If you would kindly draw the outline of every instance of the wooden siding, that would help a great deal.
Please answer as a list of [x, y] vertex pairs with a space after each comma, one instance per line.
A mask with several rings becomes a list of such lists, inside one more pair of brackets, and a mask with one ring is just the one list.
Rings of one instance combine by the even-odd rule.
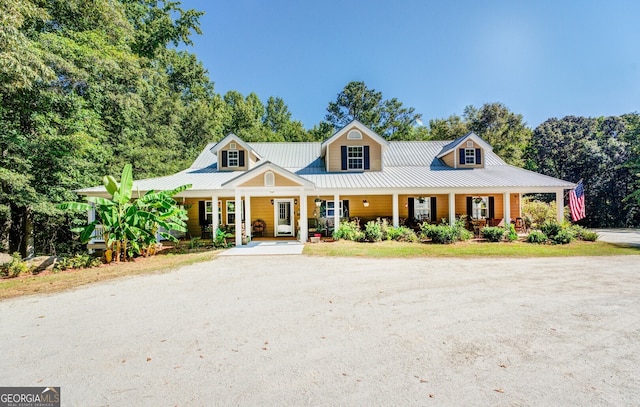
[[341, 163], [341, 146], [370, 146], [370, 171], [382, 171], [382, 147], [377, 141], [361, 132], [363, 137], [361, 140], [356, 140], [348, 139], [347, 136], [350, 130], [358, 128], [354, 127], [346, 131], [344, 135], [335, 140], [327, 147], [328, 165], [328, 171], [342, 171]]
[[[274, 179], [275, 185], [273, 185], [277, 187], [290, 186], [300, 186], [301, 184], [283, 176], [274, 172]], [[258, 187], [265, 186], [264, 179], [265, 173], [262, 173], [240, 185], [242, 187]]]
[[270, 237], [274, 236], [274, 205], [271, 204], [271, 197], [251, 197], [251, 219], [248, 226], [251, 227], [253, 221], [260, 219], [266, 223], [266, 227], [264, 233], [264, 237]]
[[448, 166], [454, 168], [455, 166], [455, 158], [454, 151], [452, 151], [442, 157], [442, 161]]

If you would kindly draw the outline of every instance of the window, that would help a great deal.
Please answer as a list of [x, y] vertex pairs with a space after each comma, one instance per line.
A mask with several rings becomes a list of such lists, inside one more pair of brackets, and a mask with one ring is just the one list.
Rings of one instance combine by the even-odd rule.
[[231, 150], [229, 151], [228, 152], [228, 167], [238, 167], [239, 165], [239, 155], [238, 151]]
[[419, 197], [414, 199], [414, 218], [419, 221], [427, 221], [431, 220], [431, 199], [428, 197]]
[[364, 167], [364, 161], [363, 146], [347, 146], [347, 160], [348, 166], [346, 167], [350, 170], [362, 170]]
[[226, 207], [227, 225], [231, 225], [235, 224], [236, 211], [235, 206], [235, 201], [226, 201]]
[[472, 198], [472, 218], [477, 219], [485, 219], [488, 217], [489, 205], [489, 201], [488, 197], [484, 196], [482, 197], [478, 196]]
[[275, 184], [275, 176], [273, 172], [269, 171], [264, 174], [264, 185], [267, 186], [274, 186]]
[[[338, 203], [338, 214], [340, 218], [348, 217], [349, 207], [349, 200], [339, 200]], [[324, 216], [330, 218], [335, 216], [335, 201], [325, 201], [326, 209]]]
[[465, 160], [464, 164], [475, 164], [476, 162], [475, 163], [476, 154], [475, 149], [471, 148], [472, 149], [467, 148], [466, 150], [465, 148]]
[[360, 131], [356, 130], [350, 130], [347, 135], [347, 139], [362, 139], [362, 134]]
[[205, 216], [206, 222], [207, 224], [211, 224], [212, 222], [213, 211], [212, 206], [213, 208], [212, 201], [205, 201]]

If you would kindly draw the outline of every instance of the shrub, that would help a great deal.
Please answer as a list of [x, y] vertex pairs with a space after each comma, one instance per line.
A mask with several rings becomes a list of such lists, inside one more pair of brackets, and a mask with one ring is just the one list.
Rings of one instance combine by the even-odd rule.
[[580, 235], [580, 239], [584, 241], [592, 241], [590, 242], [596, 241], [599, 237], [599, 236], [596, 232], [588, 230], [584, 230]]
[[94, 257], [86, 253], [81, 254], [77, 254], [71, 257], [63, 257], [59, 259], [54, 266], [53, 269], [56, 272], [68, 269], [76, 269], [89, 268], [96, 267], [102, 264], [102, 260], [98, 257]]
[[413, 230], [405, 226], [400, 226], [397, 228], [389, 227], [387, 231], [387, 237], [386, 235], [387, 240], [391, 240], [403, 242], [415, 242], [419, 240]]
[[446, 244], [450, 244], [458, 241], [459, 232], [455, 226], [442, 225], [438, 225], [422, 224], [421, 229], [423, 236], [431, 239], [433, 243]]
[[[216, 231], [216, 234], [213, 240], [213, 243], [214, 247], [219, 248], [225, 248], [230, 246], [231, 244], [227, 242], [227, 239], [234, 237], [234, 234], [233, 234], [222, 228], [218, 228]], [[194, 240], [196, 239], [192, 239], [192, 241]], [[198, 243], [200, 243], [199, 240]]]
[[534, 230], [532, 231], [531, 231], [527, 238], [527, 242], [532, 243], [536, 243], [538, 244], [545, 243], [549, 240], [546, 234], [539, 230]]
[[542, 224], [546, 222], [553, 222], [556, 218], [556, 202], [547, 203], [537, 200], [533, 200], [530, 198], [524, 197], [522, 204], [522, 215], [529, 224], [540, 228]]
[[515, 229], [515, 225], [512, 223], [509, 224], [509, 229], [507, 235], [507, 239], [510, 241], [514, 241], [518, 239], [518, 235]]
[[381, 241], [383, 236], [382, 227], [381, 222], [377, 221], [370, 221], [366, 223], [364, 233], [364, 237], [366, 241], [375, 242]]
[[568, 229], [561, 229], [555, 236], [551, 237], [550, 238], [553, 243], [558, 244], [567, 244], [573, 241], [575, 237], [573, 233]]
[[540, 226], [540, 230], [551, 239], [553, 240], [554, 237], [563, 229], [561, 225], [556, 222], [552, 221], [545, 221]]
[[504, 228], [496, 226], [497, 227], [483, 227], [480, 231], [481, 235], [489, 241], [494, 242], [502, 241], [506, 232]]
[[0, 275], [8, 277], [16, 277], [23, 273], [27, 272], [29, 269], [29, 267], [25, 261], [23, 261], [19, 253], [16, 252], [12, 254], [11, 262], [0, 264]]
[[342, 239], [343, 240], [360, 241], [364, 240], [364, 233], [360, 229], [359, 225], [355, 220], [350, 222], [341, 222], [338, 228], [334, 231], [333, 236], [334, 239], [338, 240]]

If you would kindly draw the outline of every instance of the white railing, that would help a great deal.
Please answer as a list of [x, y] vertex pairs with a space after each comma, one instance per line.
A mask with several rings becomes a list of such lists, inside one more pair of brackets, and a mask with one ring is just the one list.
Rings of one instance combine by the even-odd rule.
[[99, 224], [98, 223], [95, 227], [91, 240], [92, 243], [99, 242], [104, 242], [104, 230], [103, 225]]

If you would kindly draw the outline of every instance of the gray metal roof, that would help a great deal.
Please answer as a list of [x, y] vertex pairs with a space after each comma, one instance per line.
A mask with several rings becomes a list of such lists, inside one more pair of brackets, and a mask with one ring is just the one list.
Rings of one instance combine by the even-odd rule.
[[[485, 168], [465, 169], [454, 169], [445, 165], [437, 156], [444, 149], [449, 148], [456, 141], [391, 141], [383, 155], [383, 171], [349, 172], [326, 172], [324, 162], [320, 157], [322, 144], [318, 142], [288, 143], [246, 143], [263, 158], [314, 183], [318, 189], [373, 189], [382, 190], [406, 188], [488, 188], [492, 187], [509, 188], [572, 188], [575, 184], [508, 165], [490, 150], [485, 150]], [[193, 191], [221, 189], [224, 184], [242, 174], [240, 171], [217, 171], [217, 158], [210, 150], [216, 143], [209, 143], [188, 169], [169, 176], [146, 179], [135, 181], [134, 188], [141, 191], [154, 190], [169, 190], [185, 184], [192, 184]], [[80, 190], [80, 193], [104, 192], [104, 187], [99, 186]]]

